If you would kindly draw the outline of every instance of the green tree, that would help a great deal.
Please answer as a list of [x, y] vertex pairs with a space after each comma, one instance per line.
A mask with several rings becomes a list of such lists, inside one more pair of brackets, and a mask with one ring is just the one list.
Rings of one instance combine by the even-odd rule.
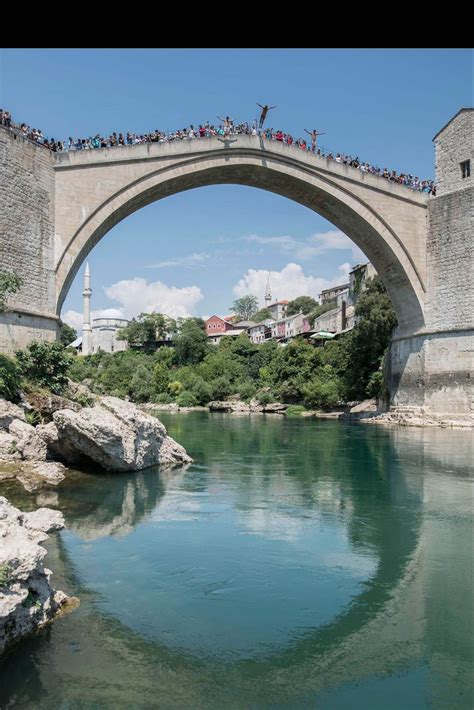
[[383, 357], [389, 344], [392, 331], [397, 322], [397, 317], [389, 297], [383, 284], [379, 277], [375, 277], [366, 282], [366, 289], [361, 293], [356, 308], [355, 313], [358, 320], [352, 332], [348, 334], [347, 351], [348, 365], [346, 373], [347, 395], [349, 399], [360, 399], [371, 395], [377, 385], [377, 378], [371, 381], [372, 375], [380, 369]]
[[15, 400], [17, 396], [21, 381], [20, 372], [14, 360], [0, 353], [0, 397], [4, 398], [11, 401]]
[[181, 322], [179, 333], [174, 340], [176, 361], [180, 365], [196, 364], [201, 362], [209, 351], [209, 347], [205, 330], [205, 325], [203, 319], [189, 318]]
[[300, 296], [290, 301], [287, 308], [287, 316], [295, 315], [301, 312], [306, 315], [315, 310], [318, 306], [318, 302], [313, 298], [309, 296]]
[[302, 393], [305, 403], [310, 406], [318, 406], [327, 407], [337, 404], [340, 400], [343, 386], [340, 380], [331, 365], [323, 365], [309, 382], [302, 387]]
[[62, 323], [60, 330], [60, 341], [65, 348], [72, 343], [77, 337], [77, 331], [72, 327], [66, 323]]
[[168, 386], [170, 378], [170, 372], [169, 368], [159, 361], [155, 366], [153, 370], [153, 394], [156, 395], [167, 391]]
[[254, 314], [258, 311], [258, 301], [257, 296], [247, 295], [243, 297], [234, 301], [232, 307], [229, 309], [234, 312], [239, 320], [250, 320]]
[[6, 310], [7, 298], [17, 292], [21, 287], [23, 283], [22, 278], [13, 272], [9, 272], [4, 270], [0, 270], [0, 312], [4, 312]]
[[135, 402], [141, 403], [146, 402], [149, 400], [153, 390], [153, 377], [149, 369], [145, 365], [141, 364], [136, 369], [132, 377], [130, 384], [129, 391], [131, 399]]
[[257, 323], [261, 322], [268, 319], [272, 319], [272, 315], [270, 310], [267, 308], [263, 308], [252, 315], [252, 320], [253, 320]]
[[62, 392], [67, 382], [67, 374], [73, 357], [66, 351], [60, 342], [35, 342], [29, 344], [26, 349], [17, 351], [15, 353], [21, 375], [41, 386], [49, 389], [58, 394]]
[[153, 313], [141, 313], [126, 326], [118, 331], [117, 339], [122, 340], [126, 340], [130, 346], [143, 346], [149, 343], [155, 342], [157, 340], [164, 340], [167, 334], [176, 333], [176, 321], [160, 313], [151, 312]]
[[320, 350], [303, 340], [295, 339], [283, 348], [278, 348], [268, 368], [271, 382], [275, 392], [283, 401], [291, 403], [300, 402], [303, 398], [303, 388], [312, 377], [320, 364], [321, 359]]

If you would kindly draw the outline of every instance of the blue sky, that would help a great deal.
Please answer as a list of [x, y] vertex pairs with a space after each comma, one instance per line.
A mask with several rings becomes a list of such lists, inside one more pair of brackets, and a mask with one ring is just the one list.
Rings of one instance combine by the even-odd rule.
[[[327, 132], [320, 142], [333, 150], [355, 154], [374, 164], [427, 177], [434, 177], [433, 135], [463, 106], [472, 106], [473, 84], [472, 51], [464, 50], [38, 50], [2, 50], [0, 70], [0, 105], [7, 107], [16, 119], [25, 121], [52, 137], [84, 137], [96, 132], [170, 130], [229, 114], [240, 120], [252, 120], [257, 114], [256, 101], [278, 105], [268, 124], [299, 135], [306, 126]], [[269, 193], [240, 186], [211, 186], [179, 194], [142, 209], [112, 229], [89, 255], [93, 279], [93, 309], [115, 308], [128, 315], [145, 308], [169, 309], [200, 315], [227, 312], [235, 297], [249, 291], [261, 292], [265, 270], [271, 270], [274, 295], [283, 298], [304, 289], [315, 295], [326, 283], [343, 277], [344, 269], [364, 257], [326, 221], [306, 208]], [[63, 313], [81, 312], [82, 268], [64, 303]]]

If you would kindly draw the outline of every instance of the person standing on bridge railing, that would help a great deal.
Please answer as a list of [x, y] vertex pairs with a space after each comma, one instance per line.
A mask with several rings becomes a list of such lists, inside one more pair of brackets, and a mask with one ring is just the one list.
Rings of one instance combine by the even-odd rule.
[[317, 140], [317, 136], [319, 135], [323, 135], [326, 133], [324, 132], [318, 132], [315, 128], [311, 131], [307, 130], [309, 129], [304, 129], [307, 134], [311, 136], [311, 146], [312, 152], [315, 152]]
[[233, 127], [234, 119], [232, 119], [228, 116], [227, 115], [224, 119], [218, 115], [219, 120], [223, 121], [223, 133], [224, 135], [228, 135], [231, 131]]

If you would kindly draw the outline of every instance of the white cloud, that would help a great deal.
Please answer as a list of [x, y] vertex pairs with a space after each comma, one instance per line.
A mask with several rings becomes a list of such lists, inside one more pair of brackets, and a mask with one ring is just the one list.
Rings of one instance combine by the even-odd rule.
[[190, 268], [201, 265], [210, 258], [210, 254], [204, 253], [195, 253], [190, 255], [185, 256], [148, 265], [144, 268], [155, 268], [178, 267]]
[[[195, 286], [181, 288], [170, 287], [159, 281], [148, 283], [145, 279], [137, 277], [133, 279], [120, 281], [104, 289], [108, 298], [119, 302], [120, 307], [100, 309], [91, 311], [91, 319], [102, 317], [132, 318], [143, 312], [157, 311], [175, 318], [192, 316], [197, 303], [202, 300], [203, 296], [201, 289]], [[62, 320], [75, 328], [78, 332], [82, 331], [83, 313], [70, 309], [61, 316]]]
[[[341, 274], [331, 279], [310, 276], [305, 274], [301, 265], [294, 263], [289, 263], [280, 271], [270, 271], [270, 282], [272, 299], [286, 299], [291, 300], [302, 295], [308, 295], [317, 299], [319, 294], [322, 290], [334, 285], [346, 282], [348, 271], [351, 267], [347, 262], [339, 267]], [[254, 295], [259, 299], [259, 304], [263, 306], [268, 275], [268, 271], [260, 269], [249, 269], [234, 287], [233, 292], [236, 297], [241, 297], [248, 294]]]
[[308, 260], [322, 253], [333, 250], [344, 250], [351, 251], [353, 259], [359, 262], [367, 260], [362, 251], [345, 234], [338, 230], [331, 230], [326, 232], [316, 233], [303, 240], [300, 240], [288, 235], [284, 236], [268, 237], [256, 235], [251, 235], [243, 238], [244, 240], [277, 248], [282, 252], [292, 256], [296, 259], [301, 260]]
[[137, 277], [133, 279], [120, 281], [104, 289], [107, 296], [111, 299], [119, 302], [124, 316], [130, 318], [142, 312], [158, 311], [174, 318], [183, 317], [188, 317], [193, 314], [196, 304], [204, 298], [201, 289], [196, 286], [192, 286], [180, 288], [168, 286], [162, 282], [158, 281], [148, 283], [145, 279]]
[[78, 331], [78, 332], [82, 330], [83, 314], [71, 309], [62, 314], [61, 317], [62, 321], [66, 323]]

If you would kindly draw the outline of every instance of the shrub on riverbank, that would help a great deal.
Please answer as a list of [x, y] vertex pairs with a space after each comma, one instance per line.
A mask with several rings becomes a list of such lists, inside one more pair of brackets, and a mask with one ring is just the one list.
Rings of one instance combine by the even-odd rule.
[[0, 354], [0, 397], [13, 402], [17, 397], [21, 382], [21, 377], [19, 369], [15, 361], [4, 355]]
[[16, 359], [22, 376], [42, 387], [46, 387], [56, 394], [61, 394], [67, 383], [67, 373], [71, 364], [72, 356], [66, 351], [61, 343], [37, 342], [36, 341], [29, 344], [24, 350], [16, 351]]

